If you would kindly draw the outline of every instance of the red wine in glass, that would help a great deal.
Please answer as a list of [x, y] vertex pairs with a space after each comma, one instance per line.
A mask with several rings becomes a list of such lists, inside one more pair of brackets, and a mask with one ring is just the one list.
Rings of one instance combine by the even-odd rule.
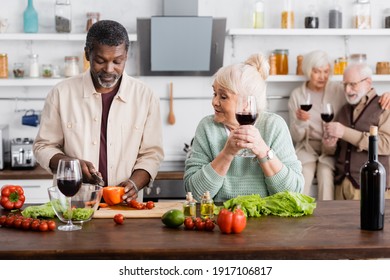
[[324, 122], [328, 122], [327, 123], [332, 121], [334, 117], [334, 115], [332, 112], [331, 114], [325, 113], [321, 113], [321, 117]]
[[236, 118], [240, 125], [253, 125], [256, 120], [257, 116], [257, 113], [254, 114], [250, 112], [237, 112], [236, 114]]
[[57, 179], [57, 185], [59, 189], [65, 196], [70, 197], [74, 196], [79, 190], [80, 189], [82, 184], [82, 180], [80, 179]]
[[312, 104], [302, 104], [301, 103], [300, 108], [305, 111], [309, 111], [312, 107]]

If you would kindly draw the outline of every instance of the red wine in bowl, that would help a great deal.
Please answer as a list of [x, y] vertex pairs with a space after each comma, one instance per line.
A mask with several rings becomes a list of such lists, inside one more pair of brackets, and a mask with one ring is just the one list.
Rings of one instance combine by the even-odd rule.
[[78, 192], [81, 187], [82, 183], [82, 180], [68, 179], [57, 179], [57, 185], [62, 194], [63, 194], [68, 197], [72, 197], [73, 196]]
[[321, 117], [324, 122], [331, 122], [333, 120], [334, 116], [334, 114], [321, 113]]
[[236, 118], [240, 125], [253, 125], [257, 117], [257, 114], [253, 114], [249, 112], [238, 112], [240, 113], [236, 113]]
[[302, 104], [301, 103], [300, 108], [305, 111], [309, 111], [312, 107], [312, 104]]

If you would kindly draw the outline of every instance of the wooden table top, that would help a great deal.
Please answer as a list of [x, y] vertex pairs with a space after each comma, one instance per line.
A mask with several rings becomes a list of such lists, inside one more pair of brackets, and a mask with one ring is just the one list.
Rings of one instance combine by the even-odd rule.
[[390, 203], [387, 203], [384, 231], [362, 231], [360, 228], [359, 201], [327, 201], [319, 202], [313, 215], [297, 218], [284, 218], [272, 216], [257, 218], [249, 218], [246, 229], [240, 234], [221, 234], [217, 228], [212, 232], [185, 231], [183, 227], [176, 229], [166, 228], [159, 219], [126, 219], [124, 225], [116, 225], [112, 219], [94, 219], [84, 225], [82, 231], [68, 232], [62, 232], [57, 230], [53, 232], [39, 232], [25, 231], [6, 228], [0, 228], [0, 259], [349, 259], [390, 258]]

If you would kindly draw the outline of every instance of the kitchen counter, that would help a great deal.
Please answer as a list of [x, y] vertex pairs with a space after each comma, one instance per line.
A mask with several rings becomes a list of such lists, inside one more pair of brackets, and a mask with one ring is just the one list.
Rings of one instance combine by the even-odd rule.
[[[0, 170], [0, 180], [6, 180], [11, 179], [20, 180], [48, 179], [52, 179], [52, 175], [42, 168], [42, 167], [38, 165], [33, 169], [14, 170], [7, 167], [3, 170]], [[157, 175], [156, 180], [183, 180], [184, 171], [160, 171]]]
[[320, 201], [313, 215], [296, 218], [285, 218], [272, 216], [248, 219], [247, 227], [241, 234], [221, 234], [217, 228], [212, 232], [187, 231], [182, 227], [175, 229], [165, 227], [159, 219], [126, 219], [124, 225], [118, 226], [110, 219], [94, 219], [84, 225], [82, 231], [68, 232], [37, 232], [0, 228], [0, 259], [161, 259], [357, 259], [390, 258], [390, 202], [386, 208], [385, 228], [381, 231], [364, 231], [360, 229], [359, 201]]

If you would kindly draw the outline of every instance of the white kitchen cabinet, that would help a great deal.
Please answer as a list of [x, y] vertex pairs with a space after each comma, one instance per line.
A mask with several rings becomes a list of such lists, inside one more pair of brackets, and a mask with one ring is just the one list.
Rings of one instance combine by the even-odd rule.
[[[6, 41], [14, 43], [20, 41], [24, 41], [31, 46], [36, 41], [70, 42], [68, 43], [76, 42], [81, 43], [85, 42], [86, 37], [86, 33], [67, 33], [69, 34], [61, 33], [4, 33], [0, 33], [0, 44], [3, 40], [5, 43]], [[64, 78], [28, 78], [28, 71], [26, 71], [26, 74], [24, 78], [13, 78], [12, 73], [12, 65], [13, 64], [9, 63], [9, 78], [5, 79], [0, 79], [0, 86], [23, 87], [39, 87], [37, 86], [51, 87], [59, 82]], [[137, 34], [128, 34], [130, 42], [131, 44], [137, 40]], [[25, 63], [25, 69], [28, 70], [28, 63]], [[6, 52], [4, 47], [1, 52]], [[60, 48], [57, 53], [61, 53]], [[8, 60], [11, 60], [10, 56]]]
[[51, 179], [31, 180], [21, 180], [12, 179], [8, 180], [0, 180], [0, 184], [1, 186], [9, 184], [10, 185], [19, 185], [23, 187], [25, 194], [26, 199], [25, 203], [40, 204], [48, 202], [49, 200], [47, 189], [51, 186], [53, 181]]

